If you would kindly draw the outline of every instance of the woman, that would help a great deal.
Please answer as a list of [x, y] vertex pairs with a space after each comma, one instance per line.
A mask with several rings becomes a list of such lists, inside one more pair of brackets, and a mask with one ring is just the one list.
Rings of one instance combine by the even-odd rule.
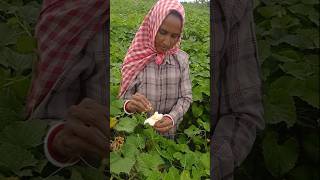
[[176, 0], [159, 0], [149, 12], [142, 23], [127, 53], [122, 66], [122, 81], [119, 96], [125, 100], [124, 107], [125, 112], [129, 114], [136, 113], [148, 112], [148, 116], [152, 115], [156, 111], [164, 115], [162, 119], [154, 124], [154, 128], [160, 133], [164, 135], [173, 137], [176, 130], [184, 115], [187, 111], [192, 101], [192, 90], [189, 75], [188, 55], [179, 48], [184, 21], [184, 7]]
[[39, 58], [36, 64], [35, 72], [27, 102], [27, 115], [29, 119], [41, 119], [47, 122], [51, 127], [47, 133], [45, 140], [44, 147], [45, 154], [48, 160], [55, 166], [62, 167], [72, 165], [82, 159], [88, 162], [98, 164], [96, 159], [106, 158], [109, 154], [107, 150], [109, 134], [107, 112], [106, 67], [106, 55], [107, 39], [106, 27], [109, 16], [109, 1], [102, 0], [78, 1], [44, 0], [37, 24], [36, 29], [36, 34]]

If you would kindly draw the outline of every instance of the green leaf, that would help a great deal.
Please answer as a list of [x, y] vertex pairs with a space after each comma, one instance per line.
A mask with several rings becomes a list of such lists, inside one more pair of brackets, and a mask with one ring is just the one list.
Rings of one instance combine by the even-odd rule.
[[17, 74], [21, 74], [26, 70], [31, 70], [33, 61], [36, 58], [34, 54], [25, 54], [23, 55], [16, 52], [8, 48], [2, 48], [4, 49], [0, 49], [0, 56], [2, 59], [0, 62], [0, 64], [6, 67], [6, 68], [10, 68], [16, 71]]
[[20, 36], [17, 40], [16, 45], [16, 49], [18, 52], [27, 54], [28, 53], [33, 53], [36, 48], [37, 44], [36, 46], [36, 40], [34, 38], [27, 35], [24, 35]]
[[183, 171], [182, 172], [180, 178], [180, 180], [192, 180], [190, 176], [190, 175], [189, 171], [185, 170]]
[[319, 0], [302, 0], [300, 1], [305, 4], [316, 5], [314, 4], [319, 4]]
[[278, 137], [276, 133], [272, 132], [269, 132], [265, 138], [264, 138], [262, 147], [263, 149], [263, 154], [265, 163], [268, 170], [273, 176], [278, 177], [282, 176], [288, 172], [294, 167], [296, 162], [298, 158], [298, 145], [297, 141], [293, 138], [290, 138], [287, 140], [282, 144], [278, 144], [277, 139], [278, 141]]
[[282, 89], [286, 91], [287, 91], [290, 96], [297, 96], [311, 105], [317, 108], [319, 108], [319, 87], [318, 76], [313, 76], [309, 77], [305, 80], [300, 80], [290, 76], [283, 76], [278, 79], [272, 83], [271, 87], [274, 89]]
[[132, 136], [127, 136], [125, 142], [125, 143], [122, 148], [121, 150], [123, 153], [124, 157], [130, 157], [134, 158], [137, 153], [139, 152], [138, 147], [145, 146], [141, 143], [145, 143], [143, 142], [145, 141], [141, 142], [136, 136], [130, 135]]
[[300, 142], [302, 142], [303, 154], [305, 157], [309, 159], [309, 161], [316, 163], [319, 162], [320, 156], [320, 141], [318, 133], [315, 131], [310, 131], [310, 130], [302, 133], [302, 139], [304, 140]]
[[41, 120], [29, 120], [31, 121], [17, 122], [10, 125], [5, 128], [4, 129], [1, 134], [2, 134], [1, 138], [2, 142], [6, 142], [12, 144], [23, 147], [28, 148], [37, 146], [43, 143], [43, 136], [44, 136], [46, 132], [47, 124], [45, 121]]
[[198, 122], [200, 126], [201, 125], [204, 129], [205, 131], [210, 132], [210, 124], [207, 122], [202, 121], [201, 119], [197, 119], [197, 124]]
[[184, 133], [190, 137], [192, 137], [201, 133], [201, 130], [197, 127], [193, 125], [190, 126], [190, 127], [184, 130]]
[[193, 103], [192, 106], [192, 111], [193, 115], [195, 118], [200, 117], [203, 113], [203, 109], [205, 108], [201, 107], [203, 106], [196, 103]]
[[20, 169], [30, 166], [36, 166], [37, 162], [37, 161], [32, 154], [28, 151], [18, 146], [7, 143], [2, 143], [0, 146], [0, 155], [1, 153], [0, 160], [0, 165], [7, 167], [14, 172], [19, 172]]
[[200, 160], [201, 164], [203, 165], [206, 170], [210, 170], [210, 156], [209, 152], [205, 153], [201, 153]]
[[165, 174], [163, 178], [163, 180], [170, 180], [177, 179], [175, 178], [181, 176], [179, 175], [179, 171], [175, 168], [174, 167], [170, 167], [168, 173]]
[[319, 172], [318, 168], [311, 165], [300, 165], [292, 170], [288, 176], [290, 179], [291, 180], [318, 180], [319, 178]]
[[282, 9], [281, 6], [277, 5], [273, 5], [275, 6], [269, 6], [257, 8], [259, 9], [257, 10], [263, 17], [268, 18], [275, 16], [278, 16]]
[[78, 172], [74, 167], [71, 172], [72, 173], [70, 179], [71, 180], [83, 180], [83, 179], [80, 172]]
[[5, 46], [10, 45], [15, 43], [17, 36], [14, 30], [8, 26], [8, 25], [4, 23], [0, 23], [0, 37], [1, 35], [0, 42], [0, 47], [3, 46]]
[[132, 168], [135, 163], [135, 159], [131, 157], [126, 157], [122, 158], [119, 153], [115, 152], [111, 152], [110, 155], [110, 171], [113, 173], [118, 174], [122, 172], [128, 174], [129, 174]]
[[79, 173], [81, 174], [83, 180], [101, 180], [106, 179], [106, 177], [100, 170], [88, 167], [75, 166], [74, 168], [78, 173], [78, 174], [74, 174], [75, 176], [79, 176]]
[[314, 49], [315, 47], [313, 41], [311, 41], [308, 39], [307, 39], [300, 35], [296, 35], [288, 34], [279, 39], [275, 44], [286, 43], [295, 47], [303, 49]]
[[163, 164], [164, 164], [164, 162], [158, 153], [154, 151], [147, 153], [142, 153], [138, 156], [137, 161], [138, 170], [145, 176], [148, 177], [149, 173], [150, 175], [152, 171], [158, 171], [158, 167]]
[[292, 127], [295, 124], [296, 120], [296, 110], [293, 99], [290, 95], [290, 93], [285, 90], [281, 89], [270, 89], [266, 97], [264, 98], [265, 106], [265, 118], [267, 123], [274, 124], [281, 122], [285, 122], [286, 123], [288, 127]]
[[291, 75], [292, 75], [297, 78], [300, 79], [304, 80], [307, 77], [313, 74], [312, 68], [307, 63], [303, 62], [296, 62], [298, 63], [292, 62], [287, 62], [279, 67], [285, 72]]
[[201, 86], [196, 86], [192, 88], [192, 95], [193, 101], [202, 101], [202, 99], [203, 99]]
[[259, 57], [260, 63], [261, 64], [271, 55], [271, 51], [270, 42], [265, 40], [259, 40], [258, 43], [259, 52], [260, 58]]
[[137, 125], [138, 125], [137, 120], [135, 118], [125, 117], [120, 119], [118, 124], [116, 125], [114, 129], [118, 131], [123, 131], [128, 133], [132, 133]]

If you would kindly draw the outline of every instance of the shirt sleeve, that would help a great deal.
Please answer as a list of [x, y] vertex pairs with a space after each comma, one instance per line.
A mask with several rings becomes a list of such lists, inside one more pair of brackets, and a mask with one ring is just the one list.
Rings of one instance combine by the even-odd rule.
[[189, 68], [188, 59], [183, 59], [183, 66], [181, 66], [181, 70], [180, 89], [180, 95], [176, 104], [174, 105], [169, 114], [173, 120], [175, 125], [178, 125], [182, 119], [184, 114], [188, 111], [189, 108], [192, 101], [192, 89], [189, 71]]
[[133, 94], [134, 95], [137, 91], [137, 89], [141, 83], [141, 73], [139, 73], [135, 79], [129, 86], [127, 90], [123, 95], [121, 98], [124, 100], [123, 108], [125, 113], [129, 115], [133, 114], [134, 113], [129, 113], [126, 108], [127, 103], [129, 102]]
[[252, 149], [256, 136], [257, 131], [264, 128], [260, 67], [258, 61], [255, 34], [253, 26], [252, 1], [236, 1], [232, 0], [228, 1], [218, 0], [213, 2], [213, 20], [211, 25], [213, 28], [214, 46], [213, 52], [214, 64], [214, 83], [211, 98], [214, 108], [212, 112], [213, 121], [211, 121], [213, 134], [211, 137], [211, 173], [214, 179], [233, 179], [234, 169], [240, 166]]

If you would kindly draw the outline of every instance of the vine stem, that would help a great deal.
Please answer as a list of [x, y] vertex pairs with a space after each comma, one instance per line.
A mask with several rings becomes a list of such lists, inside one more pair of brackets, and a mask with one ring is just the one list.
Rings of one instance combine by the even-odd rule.
[[15, 11], [14, 14], [14, 15], [17, 19], [18, 24], [22, 27], [29, 36], [32, 37], [32, 35], [28, 28], [29, 27], [26, 27], [25, 23], [24, 23], [21, 21], [20, 20]]

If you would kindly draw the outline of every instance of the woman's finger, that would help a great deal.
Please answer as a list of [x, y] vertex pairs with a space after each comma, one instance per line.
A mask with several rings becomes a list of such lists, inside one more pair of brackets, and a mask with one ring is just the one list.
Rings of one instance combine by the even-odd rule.
[[101, 113], [91, 110], [77, 106], [72, 106], [71, 108], [70, 106], [69, 112], [68, 114], [71, 119], [72, 120], [77, 121], [81, 121], [84, 125], [89, 126], [93, 126], [100, 130], [101, 132], [104, 136], [108, 136], [109, 135], [108, 131], [108, 126], [107, 119], [103, 118]]
[[158, 132], [163, 133], [167, 132], [173, 127], [172, 123], [171, 125], [164, 127], [160, 127], [162, 128], [155, 127], [155, 128]]
[[143, 112], [147, 111], [146, 110], [146, 107], [139, 101], [133, 100], [131, 101], [134, 106], [136, 107], [136, 111], [140, 113]]
[[137, 97], [138, 95], [139, 100], [143, 102], [143, 103], [147, 108], [148, 110], [152, 109], [152, 105], [148, 99], [143, 95], [139, 93], [136, 93]]
[[72, 134], [88, 144], [89, 144], [97, 149], [101, 151], [107, 151], [107, 143], [109, 142], [107, 138], [107, 137], [102, 136], [97, 128], [84, 126], [85, 125], [74, 123], [67, 123], [66, 126], [67, 130], [68, 130], [73, 133]]
[[133, 99], [137, 102], [138, 102], [142, 104], [142, 107], [144, 110], [145, 111], [149, 110], [150, 105], [149, 103], [144, 96], [138, 93], [136, 93], [133, 97]]
[[166, 118], [164, 118], [158, 121], [154, 124], [154, 127], [159, 128], [167, 127], [168, 126], [172, 125], [172, 122], [169, 118], [169, 120]]

